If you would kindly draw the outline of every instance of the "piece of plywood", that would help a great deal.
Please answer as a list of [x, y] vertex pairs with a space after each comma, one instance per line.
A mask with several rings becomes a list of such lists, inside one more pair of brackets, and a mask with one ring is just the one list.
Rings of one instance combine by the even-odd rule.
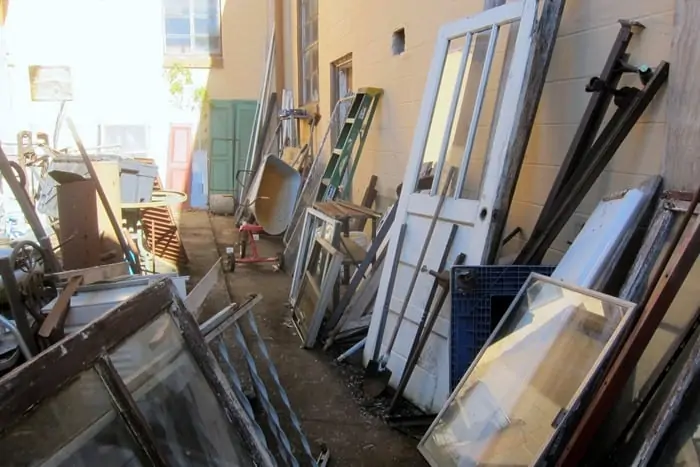
[[700, 87], [695, 80], [700, 72], [700, 52], [697, 47], [700, 36], [700, 28], [696, 27], [700, 19], [700, 3], [695, 0], [676, 0], [675, 19], [675, 28], [673, 36], [670, 62], [672, 66], [667, 85], [667, 111], [667, 134], [663, 173], [665, 189], [682, 190], [695, 190], [700, 176], [700, 161], [697, 156], [697, 149], [700, 145]]
[[100, 265], [100, 238], [98, 226], [97, 205], [97, 196], [94, 184], [91, 180], [86, 180], [57, 185], [57, 200], [60, 230], [60, 241], [64, 269], [74, 269], [85, 268]]
[[84, 277], [83, 278], [82, 284], [85, 285], [129, 275], [129, 270], [128, 263], [122, 261], [122, 262], [82, 269], [69, 270], [47, 276], [58, 281], [68, 281], [72, 278], [78, 276]]
[[[93, 165], [100, 183], [119, 225], [122, 225], [121, 208], [121, 199], [120, 170], [118, 161], [94, 161]], [[101, 237], [100, 244], [100, 250], [101, 254], [105, 254], [111, 251], [120, 251], [121, 249], [118, 237], [111, 224], [107, 213], [104, 207], [100, 201], [96, 199], [98, 226]], [[121, 255], [115, 255], [115, 261], [121, 260]]]

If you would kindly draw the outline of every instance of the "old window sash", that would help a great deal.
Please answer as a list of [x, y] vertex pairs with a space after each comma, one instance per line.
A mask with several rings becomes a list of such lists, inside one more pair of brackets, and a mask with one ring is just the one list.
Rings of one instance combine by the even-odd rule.
[[300, 15], [299, 13], [301, 54], [300, 74], [302, 103], [307, 104], [319, 101], [319, 75], [318, 52], [318, 0], [299, 0]]
[[[164, 465], [165, 455], [157, 444], [143, 418], [144, 414], [136, 403], [124, 380], [113, 367], [113, 358], [109, 353], [159, 319], [166, 317], [173, 322], [182, 342], [179, 352], [188, 356], [201, 374], [228, 422], [243, 442], [245, 452], [237, 453], [260, 465], [275, 466], [272, 455], [257, 433], [256, 424], [245, 411], [243, 404], [231, 388], [191, 314], [178, 296], [174, 283], [165, 278], [131, 298], [91, 323], [82, 330], [51, 347], [37, 357], [0, 379], [0, 440], [12, 434], [13, 428], [79, 377], [96, 371], [109, 395], [114, 410], [124, 423], [139, 459], [148, 459], [151, 465]], [[160, 365], [167, 353], [152, 364]], [[129, 376], [130, 384], [134, 377]]]
[[164, 51], [166, 56], [220, 56], [222, 52], [221, 37], [221, 9], [220, 0], [163, 0], [164, 22]]

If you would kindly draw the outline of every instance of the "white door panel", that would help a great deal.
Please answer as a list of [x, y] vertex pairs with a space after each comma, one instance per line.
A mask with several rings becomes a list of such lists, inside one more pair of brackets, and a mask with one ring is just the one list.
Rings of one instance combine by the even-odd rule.
[[[428, 269], [438, 269], [453, 223], [459, 226], [448, 259], [449, 266], [460, 252], [466, 254], [466, 264], [481, 264], [491, 217], [491, 211], [503, 173], [507, 145], [514, 127], [517, 103], [522, 89], [537, 9], [537, 0], [524, 0], [513, 2], [443, 26], [439, 31], [425, 88], [391, 236], [391, 242], [386, 260], [391, 264], [398, 253], [400, 260], [383, 339], [383, 352], [391, 335], [413, 274], [424, 242], [450, 167], [455, 167], [457, 174], [443, 206], [424, 261]], [[417, 368], [405, 392], [406, 397], [426, 410], [438, 410], [449, 394], [449, 327], [450, 306], [448, 298]], [[412, 292], [407, 312], [388, 362], [392, 374], [391, 385], [398, 383], [433, 280], [427, 273], [421, 273]], [[371, 358], [392, 268], [384, 268], [364, 352], [365, 362]], [[416, 194], [415, 189], [421, 167], [432, 163], [434, 178], [430, 189]], [[398, 234], [402, 223], [406, 223], [406, 234], [401, 253], [396, 251]], [[512, 24], [517, 24], [517, 39], [510, 52], [506, 54], [508, 35], [516, 32]]]

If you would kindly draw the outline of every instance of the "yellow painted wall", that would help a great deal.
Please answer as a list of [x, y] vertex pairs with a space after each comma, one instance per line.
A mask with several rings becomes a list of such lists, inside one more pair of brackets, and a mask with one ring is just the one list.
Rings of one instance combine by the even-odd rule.
[[[335, 0], [331, 2], [319, 2], [320, 111], [323, 117], [318, 133], [322, 135], [331, 112], [331, 63], [346, 54], [353, 54], [353, 78], [355, 87], [372, 86], [384, 88], [385, 92], [367, 141], [353, 186], [355, 199], [359, 199], [372, 173], [379, 177], [380, 207], [385, 207], [395, 196], [395, 186], [402, 182], [437, 32], [441, 24], [482, 11], [483, 0], [436, 0], [432, 2], [396, 0], [377, 2], [366, 0]], [[632, 63], [654, 66], [662, 59], [668, 59], [673, 25], [674, 0], [568, 0], [553, 58], [507, 228], [520, 225], [528, 235], [546, 197], [590, 96], [583, 90], [587, 81], [600, 72], [619, 29], [617, 19], [622, 18], [640, 20], [647, 28], [633, 40], [629, 48]], [[605, 193], [637, 184], [647, 175], [659, 172], [664, 154], [665, 136], [665, 99], [662, 91], [640, 121], [553, 247], [546, 260], [556, 262], [596, 203]], [[391, 32], [402, 27], [406, 30], [406, 51], [400, 55], [391, 55]], [[524, 240], [524, 235], [509, 244], [504, 253], [515, 253]], [[298, 98], [298, 81], [295, 90]]]
[[[331, 2], [319, 2], [320, 111], [323, 117], [318, 133], [323, 134], [331, 112], [331, 62], [351, 52], [353, 59], [353, 84], [355, 88], [370, 86], [383, 88], [385, 92], [375, 117], [353, 185], [353, 198], [358, 201], [372, 173], [378, 176], [379, 208], [385, 208], [395, 197], [395, 187], [403, 181], [436, 37], [441, 24], [482, 11], [483, 0], [436, 0], [431, 2], [396, 0], [373, 2], [369, 0], [335, 0]], [[585, 91], [586, 82], [601, 71], [619, 29], [618, 18], [634, 19], [643, 23], [647, 28], [634, 38], [629, 48], [632, 63], [655, 66], [663, 59], [669, 60], [673, 28], [674, 0], [568, 0], [548, 76], [510, 214], [507, 231], [518, 225], [524, 229], [524, 235], [509, 243], [504, 254], [516, 253], [533, 226], [590, 97]], [[657, 96], [548, 253], [546, 262], [554, 263], [560, 258], [586, 218], [605, 194], [639, 184], [647, 176], [659, 173], [664, 156], [666, 131], [665, 99], [663, 90]], [[421, 379], [407, 388], [406, 397], [427, 410], [439, 410], [450, 390], [443, 383], [450, 363], [446, 340], [438, 335], [430, 357], [416, 369], [414, 379]], [[405, 28], [406, 48], [404, 54], [392, 55], [392, 32], [399, 28]], [[624, 82], [640, 85], [634, 77], [627, 77]], [[485, 102], [486, 108], [493, 107], [493, 102]], [[407, 344], [399, 341], [397, 348]]]
[[[11, 121], [0, 120], [0, 137], [5, 141], [14, 141], [16, 132], [23, 129], [53, 133], [59, 103], [30, 102], [28, 71], [29, 65], [61, 65], [71, 67], [74, 99], [68, 106], [68, 113], [75, 121], [87, 146], [97, 145], [98, 124], [148, 124], [151, 155], [159, 164], [162, 178], [168, 149], [168, 134], [170, 123], [190, 123], [195, 131], [202, 129], [193, 146], [208, 150], [207, 116], [200, 122], [201, 108], [183, 108], [173, 105], [164, 71], [163, 36], [162, 2], [154, 0], [23, 0], [11, 4], [0, 45], [6, 64], [0, 74], [8, 75], [1, 91], [12, 96], [9, 103], [2, 102], [2, 113], [13, 116]], [[191, 68], [193, 84], [187, 93], [204, 86], [210, 99], [257, 99], [263, 74], [267, 43], [272, 24], [269, 2], [258, 0], [222, 0], [222, 66], [215, 68]], [[72, 144], [71, 135], [63, 131], [60, 141], [63, 146]]]

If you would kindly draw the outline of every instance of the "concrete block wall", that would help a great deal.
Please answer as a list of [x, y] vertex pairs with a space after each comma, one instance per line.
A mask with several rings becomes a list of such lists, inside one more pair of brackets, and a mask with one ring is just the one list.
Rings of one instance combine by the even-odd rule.
[[[395, 197], [395, 187], [403, 181], [435, 41], [440, 25], [482, 11], [483, 0], [419, 2], [386, 1], [379, 3], [364, 0], [320, 2], [319, 22], [320, 110], [323, 118], [319, 133], [323, 133], [333, 105], [331, 101], [331, 62], [352, 52], [354, 87], [374, 86], [385, 90], [353, 184], [353, 198], [359, 199], [371, 174], [378, 175], [379, 208], [385, 208]], [[519, 225], [525, 232], [504, 249], [504, 254], [515, 253], [530, 233], [590, 97], [584, 89], [589, 79], [599, 74], [619, 30], [618, 18], [641, 21], [647, 28], [634, 38], [628, 49], [632, 63], [656, 66], [661, 59], [669, 60], [673, 28], [674, 0], [622, 0], [615, 2], [600, 0], [568, 0], [553, 58], [509, 218], [507, 230]], [[556, 263], [600, 199], [608, 193], [638, 184], [648, 176], [660, 173], [665, 154], [666, 132], [665, 98], [663, 90], [648, 109], [548, 253], [545, 262]], [[392, 55], [391, 33], [399, 28], [405, 29], [406, 47], [404, 54]], [[413, 401], [438, 411], [449, 390], [437, 387], [433, 400]], [[440, 356], [434, 363], [422, 366], [427, 371], [437, 375], [448, 371], [448, 362]], [[624, 83], [639, 85], [635, 77], [626, 77]], [[407, 334], [400, 332], [399, 341]]]
[[[457, 1], [453, 0], [417, 1], [386, 0], [380, 3], [367, 0], [335, 0], [331, 2], [319, 2], [319, 110], [323, 118], [317, 132], [322, 135], [334, 104], [331, 100], [331, 62], [352, 52], [354, 87], [375, 86], [385, 89], [353, 183], [353, 198], [359, 199], [371, 175], [378, 175], [379, 208], [384, 208], [395, 199], [395, 187], [402, 182], [437, 33], [441, 24], [482, 11], [483, 0]], [[530, 233], [590, 97], [583, 89], [590, 78], [599, 74], [619, 29], [617, 19], [635, 19], [647, 27], [634, 38], [629, 48], [632, 63], [654, 66], [662, 59], [668, 60], [673, 26], [674, 0], [568, 0], [553, 58], [508, 222], [508, 231], [518, 225], [524, 229], [524, 234], [512, 241], [502, 253], [509, 254], [516, 252]], [[549, 263], [557, 262], [602, 195], [637, 184], [649, 175], [659, 173], [664, 155], [665, 139], [665, 98], [662, 90], [641, 119], [551, 249], [546, 259]], [[405, 29], [405, 53], [392, 55], [392, 33], [399, 28]], [[634, 78], [628, 77], [624, 82], [639, 85]], [[295, 91], [299, 87], [295, 69]], [[296, 28], [296, 11], [291, 25]], [[292, 30], [292, 40], [297, 41], [296, 33]], [[296, 51], [292, 60], [298, 63]]]

